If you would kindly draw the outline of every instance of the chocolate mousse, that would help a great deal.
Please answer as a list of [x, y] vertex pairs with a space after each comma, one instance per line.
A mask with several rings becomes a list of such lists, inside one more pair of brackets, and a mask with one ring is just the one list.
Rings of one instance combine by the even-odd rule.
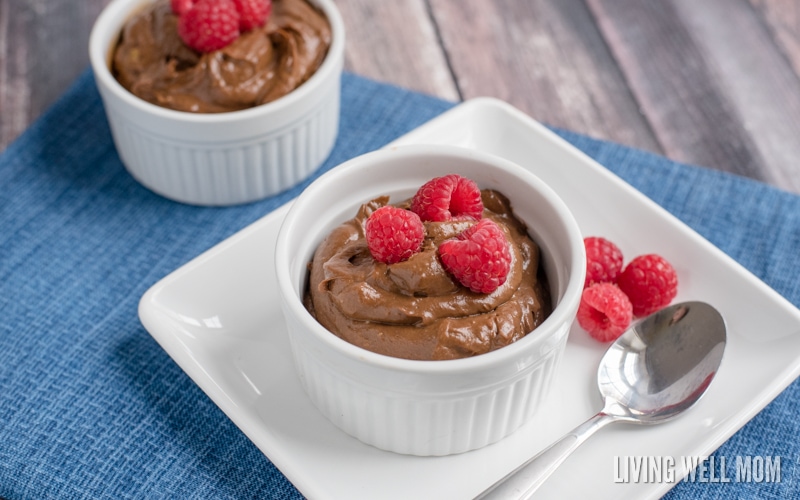
[[130, 19], [123, 30], [113, 56], [112, 72], [121, 85], [138, 97], [165, 108], [198, 113], [214, 113], [241, 110], [267, 103], [287, 94], [311, 77], [324, 60], [331, 42], [331, 28], [324, 14], [304, 0], [273, 0], [271, 14], [265, 25], [241, 34], [233, 43], [221, 49], [207, 53], [198, 53], [184, 44], [177, 31], [178, 18], [172, 11], [169, 0], [159, 0]]
[[[400, 358], [420, 360], [440, 360], [471, 357], [503, 347], [523, 337], [544, 321], [552, 310], [547, 283], [541, 264], [539, 246], [528, 236], [526, 226], [514, 216], [509, 200], [497, 191], [482, 189], [483, 215], [498, 224], [510, 242], [511, 264], [507, 279], [493, 292], [486, 294], [472, 292], [453, 278], [443, 267], [437, 255], [438, 244], [456, 236], [476, 221], [472, 220], [455, 220], [440, 222], [424, 222], [425, 236], [421, 250], [403, 262], [388, 264], [376, 261], [370, 253], [364, 234], [364, 223], [371, 213], [390, 202], [388, 197], [381, 197], [362, 205], [356, 216], [338, 227], [319, 245], [311, 263], [305, 306], [323, 326], [346, 341], [374, 352]], [[407, 209], [409, 200], [397, 205]]]

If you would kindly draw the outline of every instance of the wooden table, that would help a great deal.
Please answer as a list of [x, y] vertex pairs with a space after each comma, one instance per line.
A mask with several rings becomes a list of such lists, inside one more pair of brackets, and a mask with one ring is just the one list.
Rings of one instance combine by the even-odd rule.
[[[662, 154], [672, 159], [741, 174], [800, 194], [800, 1], [791, 0], [337, 0], [347, 27], [346, 70], [454, 101], [490, 95], [507, 101], [544, 123]], [[6, 147], [59, 96], [88, 65], [87, 46], [91, 25], [108, 0], [0, 0], [0, 151]]]

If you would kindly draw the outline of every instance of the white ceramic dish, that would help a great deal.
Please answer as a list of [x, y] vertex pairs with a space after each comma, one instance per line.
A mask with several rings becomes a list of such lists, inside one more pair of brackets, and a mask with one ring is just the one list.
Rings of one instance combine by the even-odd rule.
[[[572, 329], [562, 363], [546, 409], [510, 437], [482, 449], [445, 457], [418, 457], [395, 454], [370, 447], [340, 431], [315, 409], [296, 378], [274, 283], [273, 252], [278, 229], [288, 207], [283, 206], [182, 267], [153, 286], [141, 299], [140, 316], [143, 324], [175, 361], [308, 498], [454, 499], [471, 498], [520, 463], [601, 408], [595, 382], [596, 367], [606, 347], [594, 341], [576, 326]], [[674, 263], [682, 283], [677, 300], [704, 300], [713, 303], [725, 316], [730, 332], [724, 361], [712, 387], [698, 405], [679, 419], [654, 427], [619, 425], [596, 434], [572, 455], [539, 491], [539, 498], [659, 498], [673, 485], [669, 483], [614, 483], [614, 456], [707, 456], [759, 411], [800, 374], [800, 311], [762, 282], [664, 210], [536, 122], [507, 104], [492, 99], [479, 99], [462, 104], [398, 140], [397, 144], [428, 143], [455, 144], [501, 155], [533, 171], [555, 189], [571, 209], [585, 235], [600, 234], [615, 240], [627, 256], [657, 250]], [[685, 474], [678, 463], [676, 481]], [[647, 246], [639, 235], [649, 234]], [[596, 200], [604, 201], [600, 211]]]
[[[314, 181], [295, 199], [278, 234], [275, 265], [278, 290], [299, 378], [317, 408], [345, 432], [380, 449], [421, 456], [449, 455], [476, 449], [504, 438], [538, 412], [551, 385], [576, 315], [585, 279], [586, 260], [582, 235], [572, 214], [552, 189], [527, 170], [500, 157], [472, 149], [443, 145], [407, 145], [370, 152], [339, 165]], [[358, 213], [362, 204], [380, 195], [389, 195], [393, 203], [410, 198], [429, 179], [456, 173], [473, 180], [482, 189], [499, 189], [513, 202], [514, 215], [526, 224], [530, 236], [538, 243], [554, 309], [545, 321], [524, 337], [503, 348], [474, 357], [436, 362], [394, 358], [357, 347], [334, 335], [308, 313], [303, 300], [309, 278], [308, 265], [326, 235]], [[429, 331], [441, 333], [451, 324], [462, 324], [472, 318], [453, 312]], [[412, 303], [378, 285], [373, 290], [375, 294], [385, 293], [402, 311]], [[442, 301], [455, 300], [452, 295], [435, 293], [425, 300]]]

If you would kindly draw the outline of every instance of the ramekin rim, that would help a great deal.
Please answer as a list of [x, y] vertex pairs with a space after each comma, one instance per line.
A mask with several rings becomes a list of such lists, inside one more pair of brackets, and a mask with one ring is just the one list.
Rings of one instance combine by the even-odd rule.
[[[371, 162], [390, 151], [411, 156], [418, 154], [436, 154], [461, 157], [468, 154], [471, 158], [490, 163], [499, 162], [535, 185], [558, 213], [563, 221], [573, 249], [570, 266], [578, 271], [570, 274], [561, 302], [535, 331], [544, 328], [558, 329], [564, 323], [571, 324], [579, 302], [584, 283], [585, 257], [581, 233], [576, 220], [565, 203], [552, 188], [536, 175], [511, 161], [493, 154], [459, 146], [424, 144], [414, 144], [373, 151], [351, 159], [330, 170], [311, 183], [295, 200], [281, 226], [276, 244], [274, 264], [284, 255], [289, 255], [283, 235], [293, 225], [292, 220], [301, 208], [303, 200], [313, 198], [314, 192], [347, 169], [352, 169], [354, 164], [364, 169]], [[538, 341], [530, 333], [521, 339], [505, 347], [473, 357], [448, 360], [412, 360], [376, 353], [352, 344], [332, 333], [319, 323], [306, 309], [301, 298], [287, 292], [292, 290], [292, 280], [288, 266], [276, 265], [278, 291], [283, 296], [289, 295], [291, 299], [285, 300], [291, 311], [312, 334], [338, 352], [357, 362], [392, 370], [427, 375], [454, 375], [503, 364], [523, 356], [522, 352], [528, 344]]]
[[122, 24], [110, 26], [111, 20], [122, 10], [134, 4], [152, 3], [157, 0], [113, 0], [101, 12], [94, 24], [89, 37], [89, 49], [90, 63], [95, 76], [103, 86], [128, 105], [155, 116], [178, 122], [200, 124], [222, 124], [255, 118], [280, 112], [301, 101], [331, 78], [339, 78], [341, 72], [337, 70], [343, 63], [345, 44], [345, 29], [343, 20], [339, 11], [333, 0], [308, 0], [323, 10], [331, 27], [331, 45], [321, 65], [309, 79], [287, 94], [273, 101], [247, 109], [218, 113], [194, 113], [169, 109], [153, 104], [138, 97], [123, 87], [113, 76], [106, 59], [111, 47], [101, 45], [101, 39], [109, 30], [118, 33], [122, 28]]

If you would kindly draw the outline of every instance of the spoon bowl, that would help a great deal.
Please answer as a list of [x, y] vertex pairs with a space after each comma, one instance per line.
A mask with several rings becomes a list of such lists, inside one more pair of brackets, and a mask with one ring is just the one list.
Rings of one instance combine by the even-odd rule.
[[629, 329], [609, 347], [598, 368], [598, 387], [606, 402], [606, 413], [613, 414], [619, 419], [641, 424], [657, 423], [675, 417], [696, 403], [705, 392], [721, 362], [726, 340], [725, 324], [719, 312], [704, 302], [686, 302], [669, 307], [653, 314]]
[[708, 303], [694, 301], [675, 304], [653, 314], [628, 329], [609, 347], [598, 368], [598, 388], [604, 400], [604, 409], [484, 491], [478, 498], [485, 499], [528, 499], [569, 455], [592, 434], [609, 423], [619, 421], [641, 424], [653, 424], [666, 421], [679, 415], [692, 406], [705, 394], [721, 363], [726, 343], [726, 326], [721, 314]]

